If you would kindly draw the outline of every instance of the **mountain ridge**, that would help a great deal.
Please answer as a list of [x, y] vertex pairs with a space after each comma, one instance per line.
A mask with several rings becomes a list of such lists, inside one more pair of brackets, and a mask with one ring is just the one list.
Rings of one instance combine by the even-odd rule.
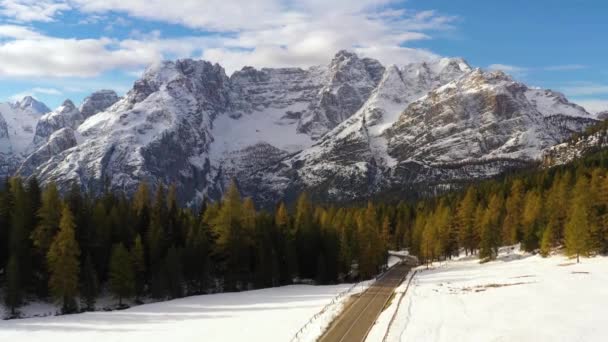
[[[133, 192], [140, 181], [176, 183], [181, 202], [195, 204], [206, 198], [218, 199], [231, 177], [238, 180], [245, 194], [269, 205], [300, 191], [309, 190], [319, 197], [340, 201], [367, 197], [379, 192], [425, 184], [448, 188], [465, 178], [486, 178], [540, 159], [543, 150], [566, 139], [596, 121], [583, 108], [572, 104], [560, 93], [528, 87], [501, 73], [473, 69], [461, 58], [447, 58], [398, 66], [384, 66], [377, 61], [342, 50], [326, 65], [307, 68], [244, 68], [228, 76], [220, 65], [189, 59], [163, 62], [149, 68], [124, 97], [98, 95], [104, 109], [87, 111], [81, 106], [63, 106], [49, 114], [39, 123], [44, 133], [18, 170], [24, 176], [36, 175], [44, 182], [54, 181], [63, 189], [76, 180], [85, 190], [100, 192], [107, 184], [114, 190]], [[57, 114], [63, 121], [44, 131], [44, 124]]]

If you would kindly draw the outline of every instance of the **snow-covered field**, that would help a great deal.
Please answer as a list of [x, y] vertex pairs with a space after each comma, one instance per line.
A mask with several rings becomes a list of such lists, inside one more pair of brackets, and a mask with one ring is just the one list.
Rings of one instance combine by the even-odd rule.
[[[389, 333], [388, 341], [553, 341], [608, 341], [608, 263], [608, 257], [582, 258], [580, 264], [559, 254], [545, 259], [537, 255], [527, 255], [516, 248], [503, 250], [497, 261], [482, 264], [476, 259], [466, 258], [436, 266], [430, 270], [420, 269], [405, 296]], [[395, 306], [396, 300], [383, 314], [367, 341], [381, 341]]]
[[[121, 311], [105, 312], [95, 312], [70, 315], [0, 321], [0, 341], [36, 342], [40, 341], [83, 342], [94, 342], [143, 341], [147, 342], [188, 341], [222, 342], [241, 341], [287, 342], [312, 317], [331, 301], [338, 294], [350, 288], [352, 283], [332, 286], [318, 286], [298, 285], [236, 293], [217, 294], [191, 297], [164, 302], [142, 305]], [[316, 321], [310, 331], [321, 330], [328, 316]], [[331, 310], [339, 310], [338, 305]]]

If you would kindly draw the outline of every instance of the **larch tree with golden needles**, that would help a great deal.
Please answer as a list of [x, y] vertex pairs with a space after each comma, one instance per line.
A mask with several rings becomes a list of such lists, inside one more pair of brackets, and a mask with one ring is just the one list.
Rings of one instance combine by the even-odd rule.
[[79, 263], [80, 249], [75, 237], [75, 227], [74, 218], [69, 208], [65, 206], [62, 211], [58, 232], [50, 246], [47, 256], [50, 274], [49, 285], [53, 297], [62, 303], [62, 311], [65, 313], [75, 311], [75, 298], [78, 294], [79, 276]]

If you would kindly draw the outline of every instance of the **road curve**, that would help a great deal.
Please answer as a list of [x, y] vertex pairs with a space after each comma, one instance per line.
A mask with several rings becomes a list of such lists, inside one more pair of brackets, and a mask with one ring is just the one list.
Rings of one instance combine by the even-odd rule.
[[364, 341], [369, 331], [382, 311], [385, 304], [392, 294], [397, 286], [404, 280], [411, 267], [404, 264], [399, 264], [392, 268], [379, 279], [366, 291], [355, 298], [352, 298], [344, 310], [332, 323], [328, 329], [318, 341], [321, 342], [357, 342]]

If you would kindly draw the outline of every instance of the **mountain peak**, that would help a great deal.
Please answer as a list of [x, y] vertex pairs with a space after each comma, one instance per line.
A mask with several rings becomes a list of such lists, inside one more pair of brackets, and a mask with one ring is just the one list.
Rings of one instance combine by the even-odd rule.
[[334, 56], [332, 62], [335, 61], [342, 61], [346, 59], [350, 59], [355, 58], [353, 59], [358, 59], [358, 55], [355, 53], [351, 51], [343, 49], [343, 50], [338, 51]]
[[15, 107], [25, 110], [30, 109], [39, 114], [44, 114], [51, 111], [45, 104], [35, 99], [34, 97], [30, 96], [25, 96], [22, 100], [15, 103]]
[[80, 107], [80, 111], [85, 119], [93, 115], [105, 110], [115, 103], [120, 99], [114, 90], [103, 89], [94, 92], [90, 95], [85, 98], [82, 103]]
[[71, 111], [75, 109], [76, 107], [73, 102], [69, 99], [67, 99], [62, 103], [61, 108], [62, 106], [61, 111]]

